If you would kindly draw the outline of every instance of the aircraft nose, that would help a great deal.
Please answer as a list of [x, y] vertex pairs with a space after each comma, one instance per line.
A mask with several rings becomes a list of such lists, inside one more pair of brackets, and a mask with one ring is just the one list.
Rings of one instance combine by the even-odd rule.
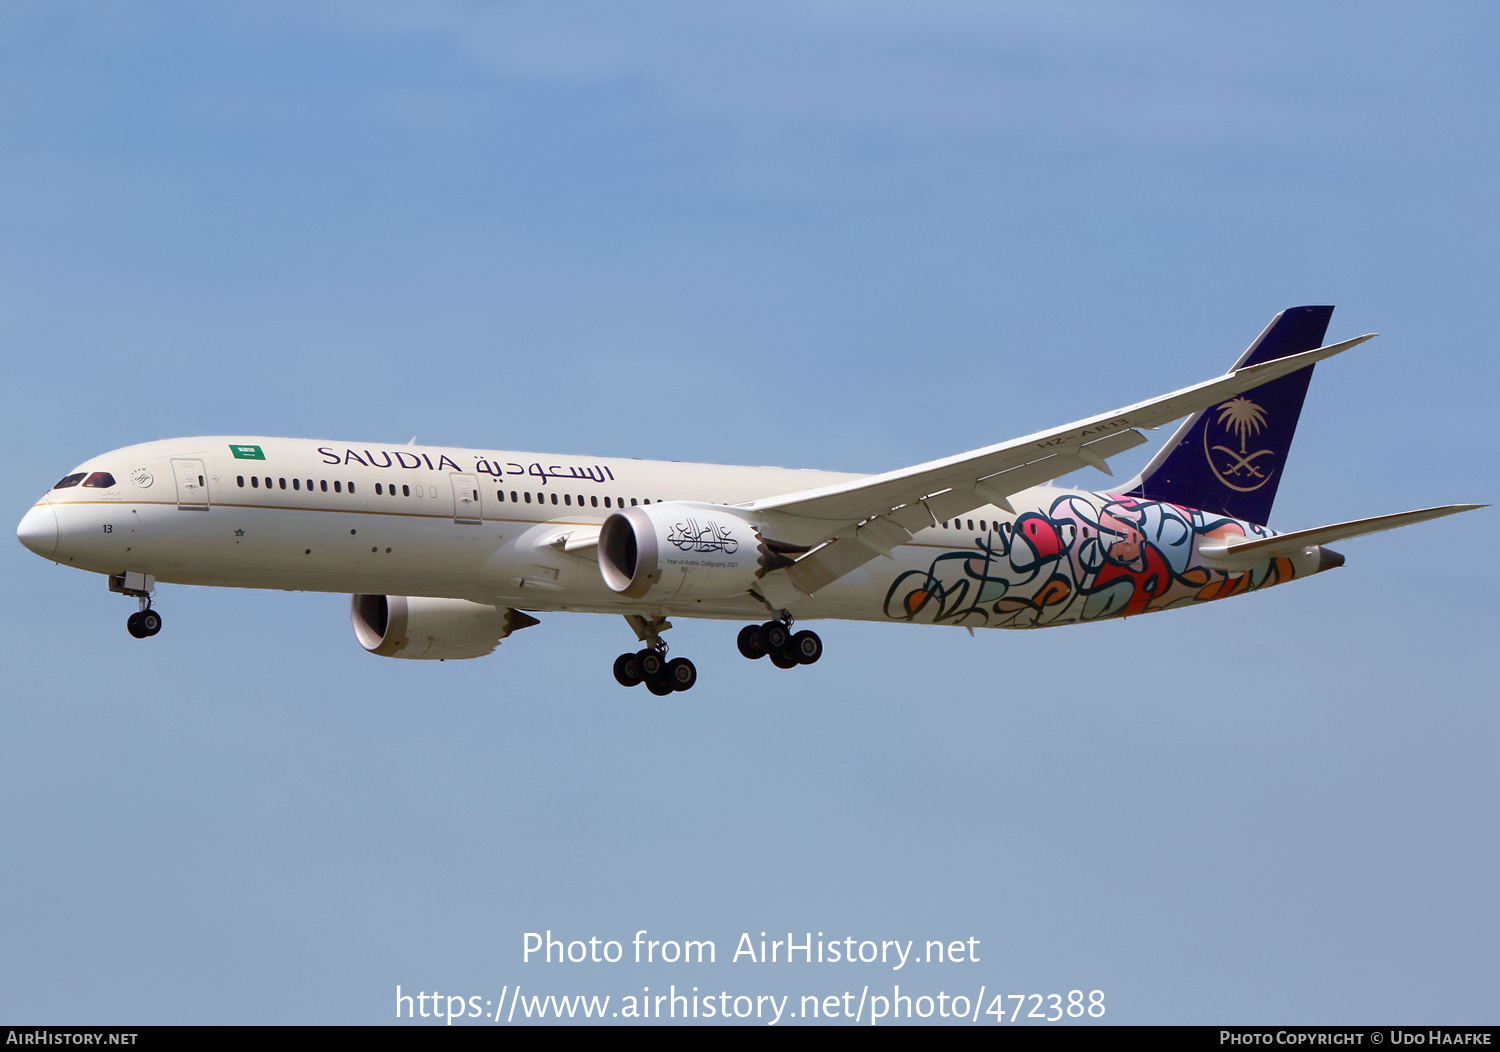
[[17, 532], [18, 540], [28, 549], [42, 557], [49, 558], [53, 555], [57, 547], [58, 537], [58, 525], [56, 516], [52, 508], [47, 506], [37, 506], [29, 510], [18, 525]]

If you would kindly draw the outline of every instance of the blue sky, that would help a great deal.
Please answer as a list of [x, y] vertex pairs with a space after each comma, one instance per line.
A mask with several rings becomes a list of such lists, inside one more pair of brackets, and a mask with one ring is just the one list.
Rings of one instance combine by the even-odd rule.
[[[1495, 495], [1496, 17], [1486, 5], [879, 4], [13, 3], [0, 9], [0, 344], [5, 350], [4, 477], [14, 520], [67, 468], [106, 449], [173, 434], [267, 434], [877, 471], [971, 448], [1148, 397], [1219, 373], [1281, 307], [1334, 302], [1331, 340], [1378, 330], [1382, 338], [1318, 369], [1271, 525], [1284, 529]], [[881, 939], [980, 938], [984, 961], [911, 979], [925, 989], [1104, 990], [1116, 1022], [1494, 1022], [1500, 856], [1490, 510], [1345, 544], [1346, 570], [1196, 611], [1032, 634], [829, 623], [823, 662], [782, 676], [737, 657], [731, 625], [679, 624], [671, 642], [699, 665], [700, 686], [664, 701], [616, 687], [608, 664], [633, 638], [617, 619], [554, 615], [479, 662], [382, 662], [356, 646], [341, 596], [162, 588], [163, 635], [143, 644], [123, 632], [127, 604], [94, 579], [9, 547], [4, 566], [19, 589], [1, 617], [9, 685], [0, 725], [0, 1020], [57, 1022], [381, 1022], [403, 989], [615, 993], [676, 982], [799, 995], [892, 980], [879, 970], [523, 966], [522, 932], [712, 938], [726, 951], [743, 931], [817, 931]]]

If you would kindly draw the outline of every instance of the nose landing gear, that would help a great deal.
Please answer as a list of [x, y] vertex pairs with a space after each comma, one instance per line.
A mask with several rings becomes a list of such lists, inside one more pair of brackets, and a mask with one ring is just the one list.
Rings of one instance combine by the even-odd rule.
[[672, 626], [664, 619], [648, 620], [640, 615], [627, 615], [627, 620], [646, 647], [639, 652], [621, 654], [614, 662], [614, 676], [621, 685], [631, 687], [644, 683], [653, 695], [664, 696], [679, 691], [686, 691], [695, 685], [697, 677], [695, 665], [686, 658], [666, 659], [667, 646], [659, 634]]
[[152, 608], [151, 598], [154, 592], [154, 578], [150, 575], [132, 572], [109, 577], [109, 587], [111, 591], [139, 599], [139, 609], [127, 618], [127, 631], [135, 638], [146, 638], [156, 635], [162, 628], [162, 616]]
[[149, 607], [149, 600], [142, 599], [143, 609], [131, 614], [127, 620], [127, 629], [134, 638], [147, 638], [155, 635], [161, 630], [162, 620], [160, 614]]
[[741, 655], [753, 660], [767, 655], [777, 667], [786, 669], [801, 664], [813, 664], [823, 655], [823, 645], [816, 633], [805, 630], [792, 634], [789, 623], [784, 621], [771, 621], [761, 625], [749, 625], [742, 628], [737, 638], [737, 645]]

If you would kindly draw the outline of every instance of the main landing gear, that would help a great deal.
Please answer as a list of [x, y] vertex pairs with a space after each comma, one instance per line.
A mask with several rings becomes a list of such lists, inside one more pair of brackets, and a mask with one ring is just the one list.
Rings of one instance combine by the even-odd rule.
[[664, 650], [648, 648], [635, 653], [623, 653], [614, 662], [614, 676], [620, 684], [629, 687], [644, 683], [652, 694], [662, 696], [689, 689], [696, 683], [697, 675], [695, 666], [687, 658], [666, 659]]
[[660, 633], [670, 628], [670, 623], [664, 619], [648, 620], [640, 615], [627, 615], [626, 619], [646, 646], [639, 652], [621, 654], [615, 661], [613, 670], [617, 682], [624, 686], [631, 687], [644, 683], [653, 695], [662, 696], [691, 689], [697, 681], [696, 667], [686, 658], [666, 659], [668, 646], [660, 637]]
[[792, 634], [789, 622], [770, 621], [760, 625], [748, 625], [741, 630], [737, 639], [738, 649], [744, 657], [754, 660], [767, 655], [778, 668], [788, 669], [799, 665], [815, 663], [823, 654], [823, 645], [817, 633], [805, 630]]
[[139, 599], [139, 609], [127, 618], [127, 631], [135, 638], [147, 638], [158, 634], [162, 626], [162, 616], [153, 609], [151, 599], [154, 592], [154, 578], [150, 575], [128, 572], [109, 577], [109, 587], [111, 591]]
[[[667, 659], [667, 647], [660, 634], [670, 628], [670, 622], [660, 618], [651, 620], [639, 615], [627, 615], [627, 620], [645, 647], [638, 652], [621, 654], [614, 662], [613, 671], [617, 682], [629, 688], [644, 683], [652, 694], [660, 696], [690, 689], [697, 681], [695, 665], [685, 658]], [[756, 659], [769, 656], [773, 664], [784, 669], [815, 663], [823, 654], [823, 645], [817, 633], [805, 630], [793, 633], [788, 619], [746, 626], [739, 632], [737, 643], [740, 653], [747, 658]]]

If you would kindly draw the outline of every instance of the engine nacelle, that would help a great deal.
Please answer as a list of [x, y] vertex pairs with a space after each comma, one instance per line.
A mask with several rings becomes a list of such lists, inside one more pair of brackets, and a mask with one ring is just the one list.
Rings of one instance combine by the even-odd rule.
[[489, 654], [512, 632], [539, 622], [520, 611], [458, 599], [355, 594], [352, 598], [351, 617], [355, 634], [361, 645], [372, 654], [397, 658], [438, 660], [476, 658]]
[[768, 548], [754, 524], [719, 505], [683, 502], [665, 502], [627, 508], [610, 516], [601, 528], [597, 556], [602, 576], [610, 589], [628, 597], [662, 601], [733, 598], [746, 592], [767, 572], [792, 561]]

